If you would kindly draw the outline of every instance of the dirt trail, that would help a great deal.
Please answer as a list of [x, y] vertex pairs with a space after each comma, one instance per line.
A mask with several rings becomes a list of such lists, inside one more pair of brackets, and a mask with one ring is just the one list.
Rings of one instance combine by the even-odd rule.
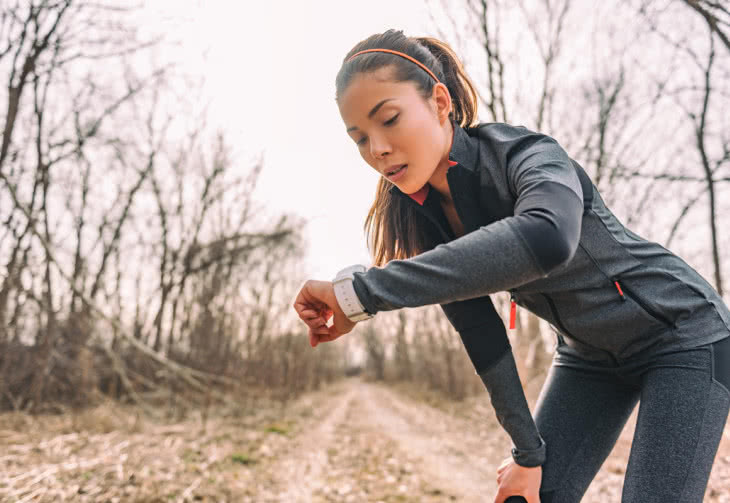
[[[263, 408], [245, 416], [229, 412], [210, 419], [204, 426], [199, 420], [162, 424], [136, 421], [133, 429], [124, 426], [131, 418], [115, 408], [93, 414], [71, 428], [68, 418], [8, 420], [9, 416], [0, 415], [0, 501], [111, 501], [152, 502], [175, 501], [296, 502], [492, 502], [496, 489], [496, 467], [508, 455], [512, 442], [497, 423], [486, 392], [463, 403], [432, 406], [400, 390], [352, 378], [302, 396], [284, 408]], [[618, 502], [635, 422], [635, 413], [583, 500], [587, 502]], [[730, 503], [730, 434], [727, 429], [712, 472], [705, 502]], [[89, 426], [79, 432], [79, 423]]]
[[317, 412], [322, 415], [317, 417], [315, 421], [311, 421], [291, 443], [287, 449], [289, 455], [281, 458], [268, 469], [279, 487], [284, 489], [277, 495], [281, 501], [311, 501], [315, 495], [325, 490], [325, 480], [329, 463], [328, 454], [338, 443], [337, 430], [345, 420], [349, 409], [358, 392], [357, 387], [350, 387], [342, 395], [338, 395], [335, 400], [330, 400], [324, 407], [320, 406]]
[[[353, 379], [340, 384], [327, 395], [323, 392], [306, 405], [315, 408], [312, 416], [300, 422], [286, 448], [272, 457], [275, 462], [254, 466], [250, 472], [253, 479], [266, 482], [265, 488], [253, 494], [249, 501], [354, 502], [368, 501], [377, 502], [491, 502], [496, 492], [496, 468], [509, 453], [511, 441], [498, 424], [486, 394], [446, 410], [437, 408], [384, 385]], [[583, 500], [592, 503], [615, 503], [619, 500], [638, 408], [631, 417], [613, 451], [592, 483]], [[730, 429], [718, 452], [705, 501], [716, 503], [730, 503]], [[289, 411], [295, 415], [301, 404], [296, 404]]]
[[[291, 442], [285, 458], [268, 466], [259, 466], [257, 478], [270, 481], [270, 488], [279, 487], [280, 491], [259, 492], [251, 501], [356, 502], [364, 501], [381, 502], [399, 501], [412, 502], [450, 501], [491, 503], [496, 492], [496, 468], [509, 453], [511, 445], [509, 438], [497, 423], [486, 394], [449, 410], [442, 410], [386, 386], [353, 379], [342, 386], [310, 420], [302, 424]], [[619, 501], [636, 418], [636, 409], [614, 449], [582, 500], [593, 503], [614, 503]], [[730, 503], [730, 429], [717, 455], [705, 501], [716, 503]]]
[[270, 456], [271, 462], [259, 463], [249, 469], [249, 481], [257, 487], [248, 501], [316, 502], [379, 501], [419, 502], [424, 501], [484, 501], [484, 495], [494, 490], [493, 476], [486, 471], [495, 463], [484, 456], [489, 449], [474, 450], [461, 442], [468, 440], [473, 445], [484, 445], [477, 430], [471, 431], [459, 420], [439, 410], [381, 386], [354, 379], [333, 390], [329, 396], [322, 393], [313, 400], [295, 404], [288, 410], [293, 419], [299, 410], [311, 410], [311, 415], [299, 421], [289, 441]]
[[[497, 489], [495, 468], [510, 452], [505, 437], [489, 442], [485, 433], [488, 429], [496, 430], [496, 421], [491, 416], [471, 421], [449, 415], [440, 410], [396, 394], [386, 388], [368, 385], [364, 388], [362, 396], [369, 406], [376, 432], [383, 432], [402, 450], [418, 457], [422, 476], [441, 488], [445, 494], [454, 494], [458, 501], [484, 501], [486, 495], [494, 495]], [[364, 423], [363, 429], [368, 426]]]
[[[291, 442], [287, 457], [262, 469], [274, 486], [284, 488], [276, 497], [281, 501], [450, 501], [481, 502], [496, 489], [493, 471], [499, 460], [496, 448], [479, 435], [485, 428], [475, 428], [466, 421], [392, 391], [382, 386], [354, 380], [339, 396], [336, 404], [301, 428], [299, 436]], [[508, 447], [503, 445], [500, 453], [508, 452]]]

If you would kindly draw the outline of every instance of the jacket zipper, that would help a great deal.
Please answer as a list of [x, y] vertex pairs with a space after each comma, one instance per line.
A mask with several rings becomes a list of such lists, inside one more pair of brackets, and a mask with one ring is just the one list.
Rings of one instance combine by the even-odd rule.
[[623, 289], [617, 277], [612, 279], [623, 301], [625, 301], [625, 297], [624, 292], [648, 314], [668, 327], [674, 327], [674, 324], [664, 316], [657, 312], [649, 306], [633, 291], [625, 284], [623, 284]]
[[464, 217], [459, 205], [457, 201], [460, 200], [456, 197], [453, 197], [454, 194], [458, 194], [460, 192], [460, 188], [455, 190], [452, 188], [457, 183], [454, 181], [450, 181], [449, 175], [452, 171], [447, 171], [446, 174], [447, 182], [452, 195], [454, 208], [459, 219], [464, 227], [465, 231], [467, 228], [467, 221]]
[[428, 211], [417, 204], [414, 204], [414, 208], [419, 212], [428, 218], [436, 227], [440, 233], [445, 242], [448, 242], [453, 239], [451, 235], [445, 231], [440, 222]]
[[[448, 242], [457, 237], [446, 231], [434, 216], [425, 208], [421, 205], [412, 201], [410, 197], [404, 196], [407, 201], [418, 211], [425, 216], [436, 226], [442, 237], [447, 242]], [[467, 227], [466, 221], [462, 215], [459, 204], [457, 202], [459, 198], [455, 197], [453, 199], [454, 208], [459, 218], [466, 229]], [[448, 170], [446, 176], [450, 189], [454, 186], [455, 182], [450, 179]], [[457, 190], [450, 190], [455, 195], [461, 191]], [[430, 190], [434, 190], [432, 187]]]
[[[563, 324], [558, 314], [557, 309], [553, 301], [548, 295], [543, 293], [542, 295], [546, 300], [550, 308], [552, 314], [557, 325], [560, 330], [569, 337], [578, 341], [587, 346], [592, 348], [597, 351], [604, 353], [609, 357], [614, 364], [619, 365], [618, 361], [614, 355], [609, 351], [603, 349], [597, 348], [574, 336], [569, 332], [567, 330]], [[563, 340], [562, 336], [558, 334], [559, 339]]]
[[509, 329], [515, 329], [516, 313], [516, 302], [514, 294], [511, 290], [510, 293], [510, 312], [509, 325]]
[[558, 315], [557, 309], [553, 301], [547, 294], [541, 293], [541, 294], [546, 300], [549, 306], [554, 319], [559, 328], [568, 336], [575, 339], [575, 337], [569, 332], [567, 330], [560, 319]]

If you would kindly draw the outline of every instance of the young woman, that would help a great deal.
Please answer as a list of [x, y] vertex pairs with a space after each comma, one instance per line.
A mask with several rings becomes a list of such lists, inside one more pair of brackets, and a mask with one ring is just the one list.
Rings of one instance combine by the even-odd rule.
[[[378, 312], [439, 303], [460, 337], [486, 387], [499, 421], [514, 442], [512, 454], [498, 470], [499, 489], [495, 503], [519, 494], [529, 502], [579, 502], [613, 446], [636, 404], [640, 401], [638, 419], [623, 486], [622, 502], [701, 502], [730, 407], [730, 311], [715, 290], [693, 269], [670, 251], [631, 232], [613, 215], [584, 171], [550, 136], [502, 123], [475, 123], [477, 95], [452, 49], [437, 39], [405, 37], [401, 31], [390, 30], [361, 41], [348, 53], [336, 78], [336, 99], [346, 130], [366, 162], [381, 175], [374, 202], [365, 222], [376, 267], [353, 266], [342, 270], [332, 282], [313, 280], [303, 283], [293, 307], [308, 326], [311, 346], [335, 339]], [[517, 304], [551, 323], [557, 334], [556, 354], [537, 403], [534, 420], [528, 408], [504, 326], [488, 295], [502, 290], [511, 292], [511, 325]]]

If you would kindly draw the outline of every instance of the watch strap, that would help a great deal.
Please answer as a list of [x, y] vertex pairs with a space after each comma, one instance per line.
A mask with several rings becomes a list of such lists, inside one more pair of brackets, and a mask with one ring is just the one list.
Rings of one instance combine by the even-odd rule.
[[352, 321], [357, 322], [372, 318], [374, 315], [367, 312], [357, 296], [352, 281], [354, 272], [365, 272], [366, 268], [359, 264], [345, 268], [338, 272], [333, 282], [334, 292], [340, 307], [347, 317]]

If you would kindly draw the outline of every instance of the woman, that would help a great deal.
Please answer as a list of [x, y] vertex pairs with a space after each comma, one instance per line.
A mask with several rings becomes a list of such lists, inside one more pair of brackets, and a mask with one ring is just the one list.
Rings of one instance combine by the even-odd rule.
[[[433, 38], [408, 38], [400, 31], [390, 30], [361, 41], [346, 55], [336, 80], [336, 100], [347, 131], [365, 161], [382, 175], [366, 222], [376, 268], [343, 268], [333, 282], [310, 280], [303, 285], [293, 306], [308, 328], [312, 347], [350, 332], [356, 323], [381, 311], [439, 303], [460, 337], [491, 398], [498, 419], [515, 444], [511, 456], [499, 469], [497, 503], [518, 494], [530, 502], [579, 502], [640, 399], [639, 414], [623, 487], [622, 502], [701, 502], [730, 406], [730, 312], [716, 291], [693, 269], [670, 251], [629, 231], [610, 211], [581, 167], [550, 136], [502, 123], [476, 124], [476, 92], [449, 46]], [[556, 353], [532, 418], [522, 388], [504, 326], [488, 295], [500, 291], [511, 292], [511, 321], [518, 304], [548, 321], [558, 333]]]

